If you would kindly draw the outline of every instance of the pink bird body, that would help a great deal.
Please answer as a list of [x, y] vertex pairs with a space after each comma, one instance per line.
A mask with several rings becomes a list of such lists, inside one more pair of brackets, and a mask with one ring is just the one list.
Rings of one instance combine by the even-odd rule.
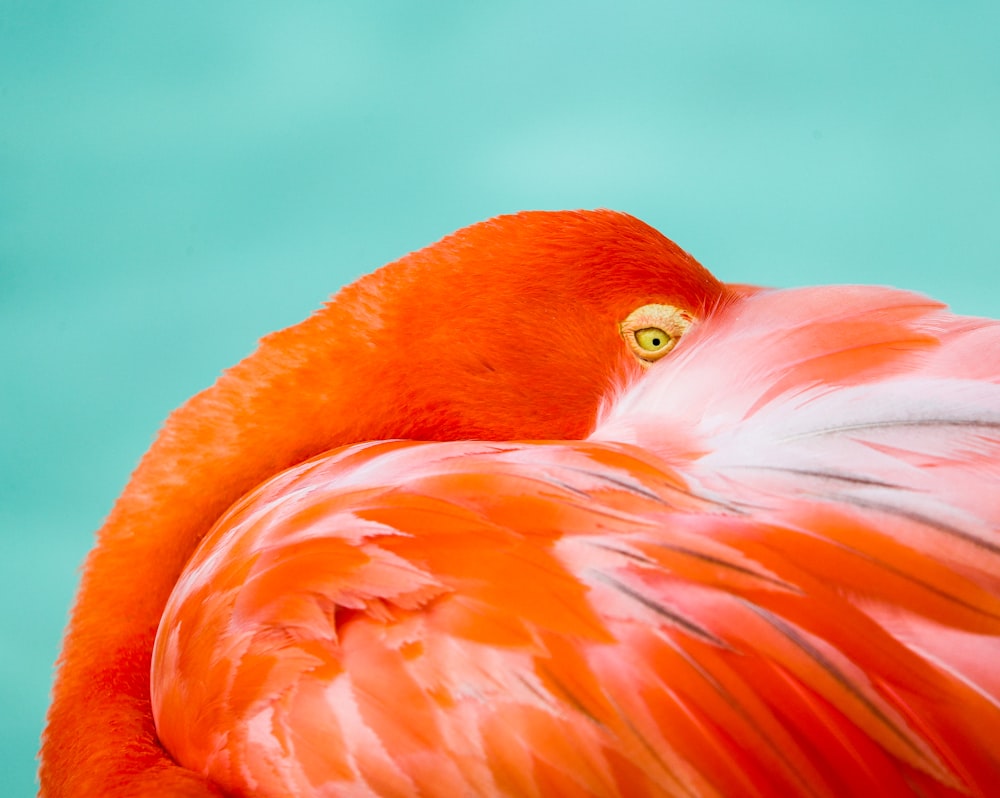
[[153, 650], [152, 699], [158, 737], [177, 762], [239, 796], [380, 795], [989, 796], [1000, 786], [1000, 323], [954, 316], [925, 298], [890, 289], [837, 287], [753, 293], [694, 326], [673, 352], [609, 400], [588, 440], [520, 443], [387, 441], [338, 448], [283, 472], [235, 504], [204, 540], [171, 593]]

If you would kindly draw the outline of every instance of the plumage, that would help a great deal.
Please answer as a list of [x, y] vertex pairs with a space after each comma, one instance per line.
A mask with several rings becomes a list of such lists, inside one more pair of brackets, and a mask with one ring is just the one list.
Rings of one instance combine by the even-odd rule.
[[359, 445], [323, 455], [275, 478], [230, 511], [205, 542], [174, 590], [153, 658], [154, 707], [163, 741], [182, 763], [210, 774], [235, 795], [348, 794], [439, 795], [989, 795], [1000, 778], [1000, 702], [1000, 679], [993, 664], [1000, 649], [1000, 506], [994, 494], [1000, 460], [1000, 324], [952, 316], [924, 298], [888, 289], [822, 288], [757, 294], [706, 321], [609, 409], [586, 441], [512, 444], [391, 442]]
[[634, 309], [654, 303], [700, 319], [737, 296], [667, 238], [633, 217], [609, 211], [521, 213], [474, 225], [388, 265], [344, 289], [306, 321], [265, 338], [257, 351], [172, 414], [116, 503], [88, 557], [64, 642], [42, 745], [40, 775], [42, 795], [217, 795], [219, 791], [202, 777], [174, 765], [157, 740], [149, 700], [149, 657], [163, 606], [193, 548], [227, 507], [263, 480], [329, 448], [357, 442], [401, 437], [426, 440], [580, 438], [592, 428], [601, 398], [642, 371], [641, 361], [625, 346], [619, 325]]
[[[50, 715], [42, 777], [46, 794], [272, 795], [989, 796], [1000, 779], [1000, 670], [1000, 501], [1000, 323], [955, 316], [923, 297], [887, 288], [833, 287], [776, 291], [721, 285], [676, 247], [628, 216], [600, 212], [509, 216], [462, 232], [347, 289], [313, 319], [264, 341], [261, 350], [175, 414], [122, 495], [88, 562]], [[641, 325], [679, 322], [665, 341]]]

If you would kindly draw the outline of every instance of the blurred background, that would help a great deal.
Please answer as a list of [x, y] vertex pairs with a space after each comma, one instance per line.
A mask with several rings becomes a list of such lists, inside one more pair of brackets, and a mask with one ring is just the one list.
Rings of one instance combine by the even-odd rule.
[[0, 781], [8, 795], [30, 795], [52, 668], [82, 559], [102, 519], [167, 413], [252, 349], [258, 336], [303, 318], [344, 282], [466, 224], [500, 213], [529, 208], [610, 207], [634, 213], [669, 235], [723, 279], [784, 286], [836, 282], [891, 283], [932, 294], [963, 313], [999, 316], [1000, 176], [1000, 3], [849, 0], [827, 3], [660, 0], [648, 2], [313, 2], [0, 0], [0, 657]]

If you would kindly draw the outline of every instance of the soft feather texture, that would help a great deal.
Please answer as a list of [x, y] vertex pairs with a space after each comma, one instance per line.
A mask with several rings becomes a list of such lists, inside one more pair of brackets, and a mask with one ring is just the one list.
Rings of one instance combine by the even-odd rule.
[[700, 318], [734, 295], [671, 241], [633, 217], [609, 211], [527, 212], [474, 225], [359, 280], [304, 322], [263, 339], [258, 350], [172, 414], [113, 508], [86, 563], [62, 651], [41, 751], [41, 791], [44, 796], [218, 795], [215, 785], [173, 764], [156, 739], [149, 700], [149, 657], [161, 612], [179, 574], [200, 539], [230, 504], [263, 480], [331, 447], [362, 441], [399, 437], [436, 440], [581, 437], [591, 429], [602, 395], [641, 371], [622, 343], [617, 324], [635, 308], [650, 303], [671, 303]]
[[1000, 323], [953, 316], [921, 296], [878, 288], [818, 288], [755, 294], [711, 318], [609, 408], [587, 442], [518, 444], [385, 442], [340, 449], [282, 474], [236, 505], [209, 536], [178, 582], [161, 626], [153, 664], [153, 699], [161, 738], [179, 761], [239, 795], [859, 795], [988, 796], [1000, 781], [1000, 678], [995, 666], [1000, 640]]

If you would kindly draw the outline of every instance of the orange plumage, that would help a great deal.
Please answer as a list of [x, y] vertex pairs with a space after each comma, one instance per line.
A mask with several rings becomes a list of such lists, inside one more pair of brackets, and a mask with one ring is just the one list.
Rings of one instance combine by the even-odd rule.
[[[305, 795], [988, 795], [1000, 779], [1000, 678], [991, 663], [1000, 651], [1000, 504], [993, 498], [1000, 467], [1000, 324], [952, 316], [931, 301], [892, 289], [830, 288], [775, 292], [727, 289], [640, 222], [606, 213], [524, 215], [478, 226], [419, 255], [419, 304], [391, 277], [344, 291], [323, 313], [338, 314], [322, 350], [315, 320], [265, 341], [261, 351], [175, 415], [118, 504], [91, 559], [67, 644], [46, 744], [50, 794], [86, 784], [127, 793], [156, 785], [160, 794]], [[621, 321], [651, 302], [678, 308], [695, 322], [674, 351], [646, 371], [623, 341]], [[132, 640], [131, 658], [110, 660], [111, 681], [86, 691], [78, 682], [110, 640]], [[505, 275], [488, 291], [482, 272], [469, 283], [487, 298], [464, 301], [455, 281], [435, 284], [436, 268], [477, 269]], [[165, 605], [152, 661], [152, 708], [160, 741], [181, 767], [173, 766], [152, 736], [149, 697], [135, 687], [150, 672], [151, 620]], [[70, 747], [68, 714], [82, 707], [111, 722]], [[364, 442], [305, 459], [338, 444], [392, 437], [429, 438], [436, 429], [455, 443]], [[374, 329], [407, 334], [403, 351], [370, 346]], [[361, 308], [379, 321], [331, 334]], [[111, 591], [135, 613], [121, 620], [108, 610]], [[566, 438], [545, 443], [486, 443], [504, 437]], [[215, 527], [185, 567], [183, 561], [216, 519]], [[273, 379], [280, 349], [289, 376]], [[170, 555], [136, 560], [137, 547]], [[122, 511], [132, 493], [146, 508]]]
[[265, 338], [256, 352], [173, 413], [112, 510], [87, 561], [64, 643], [42, 746], [40, 775], [43, 795], [218, 795], [208, 780], [173, 764], [156, 738], [149, 701], [149, 658], [161, 612], [178, 576], [198, 542], [227, 507], [267, 477], [330, 448], [354, 442], [401, 437], [433, 440], [547, 438], [579, 438], [590, 430], [602, 398], [642, 370], [623, 344], [618, 325], [636, 306], [664, 302], [701, 317], [733, 295], [688, 255], [643, 222], [619, 213], [598, 212], [522, 213], [477, 224], [385, 267], [340, 291], [330, 303], [300, 324]]

